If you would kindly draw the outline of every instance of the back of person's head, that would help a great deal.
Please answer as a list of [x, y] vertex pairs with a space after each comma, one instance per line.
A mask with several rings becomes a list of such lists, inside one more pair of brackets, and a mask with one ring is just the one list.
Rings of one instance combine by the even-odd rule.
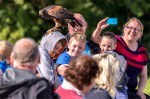
[[[18, 40], [14, 46], [12, 53], [13, 61], [13, 66], [16, 67], [19, 65], [20, 67], [21, 65], [25, 67], [25, 66], [29, 66], [33, 65], [34, 67], [35, 60], [36, 62], [39, 57], [39, 51], [36, 43], [33, 39], [29, 38], [23, 38], [19, 40]], [[28, 67], [31, 68], [33, 67]]]
[[87, 27], [87, 23], [84, 18], [80, 13], [74, 13], [74, 17], [78, 20], [80, 21], [80, 22], [83, 26], [82, 27], [78, 26], [77, 25], [74, 29], [68, 22], [68, 28], [69, 32], [71, 35], [78, 32], [84, 34], [85, 34]]
[[84, 34], [78, 33], [74, 33], [76, 34], [71, 35], [69, 42], [70, 43], [74, 40], [79, 41], [86, 44], [86, 35]]
[[110, 96], [114, 98], [114, 97], [116, 93], [116, 85], [118, 81], [119, 69], [119, 62], [116, 57], [114, 53], [114, 56], [113, 54], [105, 53], [100, 53], [102, 54], [98, 54], [92, 57], [98, 61], [100, 73], [97, 77], [95, 81], [95, 83], [98, 87], [103, 89], [107, 91], [109, 91], [107, 92], [111, 95]]
[[9, 42], [4, 40], [0, 40], [0, 59], [1, 61], [5, 60], [5, 59], [10, 57], [13, 47], [13, 45]]
[[66, 71], [64, 76], [66, 80], [70, 82], [72, 84], [77, 88], [82, 91], [86, 85], [87, 86], [88, 86], [92, 84], [92, 80], [94, 80], [99, 72], [99, 70], [98, 65], [96, 60], [89, 56], [85, 55], [82, 55], [80, 56], [74, 60], [71, 61], [69, 65], [67, 70]]

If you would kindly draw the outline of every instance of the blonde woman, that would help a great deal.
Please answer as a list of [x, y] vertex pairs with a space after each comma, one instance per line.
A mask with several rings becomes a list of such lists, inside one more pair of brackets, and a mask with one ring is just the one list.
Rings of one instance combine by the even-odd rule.
[[93, 57], [98, 61], [100, 73], [97, 77], [95, 81], [95, 86], [86, 96], [87, 99], [111, 99], [115, 98], [116, 92], [117, 92], [116, 89], [116, 85], [118, 81], [117, 78], [118, 80], [119, 72], [119, 62], [116, 57], [115, 54], [105, 53], [101, 53], [103, 54], [98, 54]]

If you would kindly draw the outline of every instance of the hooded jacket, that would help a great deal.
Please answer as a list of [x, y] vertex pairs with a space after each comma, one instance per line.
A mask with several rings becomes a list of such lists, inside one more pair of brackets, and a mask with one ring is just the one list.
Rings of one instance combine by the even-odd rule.
[[37, 78], [33, 72], [27, 70], [11, 68], [8, 68], [1, 78], [0, 79], [0, 99], [59, 99], [58, 95], [54, 92], [52, 84], [47, 80], [44, 78]]
[[[45, 35], [43, 36], [40, 44], [39, 49], [41, 57], [41, 61], [37, 68], [38, 71], [41, 77], [44, 77], [54, 84], [55, 88], [57, 88], [60, 84], [61, 86], [61, 82], [57, 75], [55, 75], [54, 71], [54, 67], [55, 65], [53, 60], [49, 54], [52, 50], [53, 51], [56, 44], [56, 43], [62, 39], [66, 39], [66, 43], [67, 45], [67, 40], [65, 36], [61, 33], [57, 31], [51, 33], [47, 35]], [[63, 50], [64, 50], [65, 46], [62, 46], [64, 47], [60, 50], [58, 55], [54, 57], [56, 57], [56, 59]]]

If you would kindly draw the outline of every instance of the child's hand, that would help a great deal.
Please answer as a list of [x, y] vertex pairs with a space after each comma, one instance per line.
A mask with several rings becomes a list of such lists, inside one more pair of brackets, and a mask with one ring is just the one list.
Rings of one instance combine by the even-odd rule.
[[63, 64], [61, 65], [57, 68], [57, 70], [58, 74], [62, 76], [64, 76], [64, 74], [66, 70], [67, 68], [68, 70], [68, 64]]

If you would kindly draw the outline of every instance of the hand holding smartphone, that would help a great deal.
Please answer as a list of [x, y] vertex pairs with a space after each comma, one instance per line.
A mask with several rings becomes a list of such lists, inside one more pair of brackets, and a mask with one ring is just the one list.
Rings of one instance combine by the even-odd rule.
[[117, 18], [108, 18], [107, 20], [107, 24], [113, 25], [117, 25], [118, 23], [118, 22]]

